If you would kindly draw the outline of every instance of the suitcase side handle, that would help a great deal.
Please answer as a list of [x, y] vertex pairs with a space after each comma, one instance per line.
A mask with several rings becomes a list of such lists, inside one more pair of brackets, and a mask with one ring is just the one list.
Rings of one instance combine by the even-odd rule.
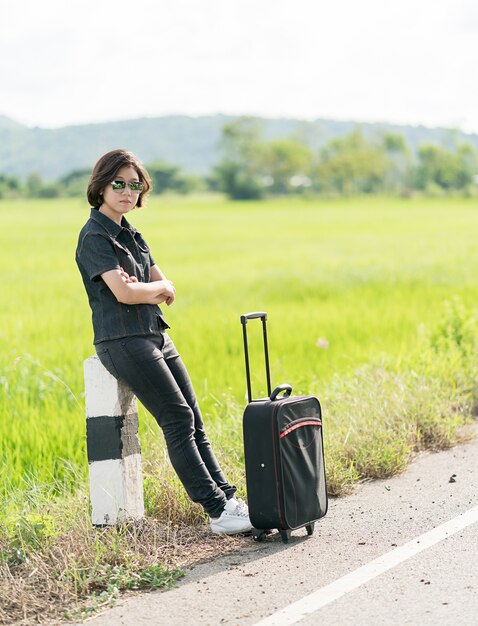
[[286, 398], [290, 397], [292, 390], [292, 386], [289, 384], [284, 383], [276, 387], [270, 395], [270, 400], [273, 401], [277, 398], [278, 394], [279, 394], [284, 391], [285, 392], [284, 397], [285, 398]]
[[249, 360], [246, 323], [250, 319], [261, 319], [263, 328], [263, 335], [265, 363], [268, 396], [271, 396], [271, 390], [270, 371], [268, 350], [267, 333], [266, 327], [267, 313], [263, 312], [252, 312], [240, 316], [241, 322], [243, 329], [244, 350], [245, 354], [246, 378], [247, 383], [248, 399], [249, 403], [253, 401], [252, 396]]

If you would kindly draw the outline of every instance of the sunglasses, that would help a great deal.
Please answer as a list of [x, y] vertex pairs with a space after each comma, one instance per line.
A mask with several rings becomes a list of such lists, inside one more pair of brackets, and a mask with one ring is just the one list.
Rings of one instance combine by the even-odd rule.
[[123, 191], [128, 184], [129, 189], [134, 193], [139, 193], [143, 191], [144, 187], [143, 183], [139, 182], [128, 182], [120, 180], [116, 180], [111, 182], [112, 188], [114, 192], [119, 192]]

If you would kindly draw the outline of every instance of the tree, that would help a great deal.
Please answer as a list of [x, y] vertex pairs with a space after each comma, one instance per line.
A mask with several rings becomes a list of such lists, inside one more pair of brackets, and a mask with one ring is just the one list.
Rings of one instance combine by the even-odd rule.
[[469, 186], [475, 182], [478, 171], [478, 156], [474, 148], [471, 144], [460, 144], [457, 149], [457, 157], [459, 164], [459, 166], [456, 177], [456, 184], [458, 188], [463, 189]]
[[435, 185], [444, 190], [463, 189], [472, 183], [478, 170], [478, 158], [476, 152], [470, 144], [460, 144], [454, 153], [440, 146], [432, 144], [423, 144], [418, 151], [419, 163], [416, 169], [416, 185], [419, 189], [427, 191]]
[[320, 153], [319, 163], [316, 171], [320, 190], [333, 190], [346, 195], [357, 193], [366, 193], [375, 192], [383, 189], [383, 182], [388, 165], [382, 145], [368, 141], [358, 129], [342, 137], [334, 139], [324, 146]]
[[265, 176], [262, 163], [263, 145], [260, 140], [261, 128], [256, 119], [249, 117], [240, 117], [224, 125], [222, 131], [222, 137], [220, 146], [223, 157], [219, 164], [214, 169], [214, 175], [218, 183], [218, 188], [226, 193], [233, 199], [257, 199], [263, 196], [265, 181]]
[[195, 175], [182, 173], [178, 166], [167, 163], [161, 161], [157, 161], [147, 165], [147, 169], [151, 177], [153, 185], [153, 192], [159, 194], [169, 190], [175, 191], [182, 194], [185, 194], [195, 190], [201, 188], [202, 181]]
[[21, 189], [21, 184], [19, 179], [14, 176], [6, 174], [0, 173], [0, 198], [9, 197], [20, 195]]
[[68, 196], [77, 197], [82, 197], [85, 195], [91, 173], [91, 168], [82, 168], [74, 170], [60, 178], [59, 183], [62, 192]]
[[269, 190], [274, 193], [285, 194], [300, 191], [311, 185], [310, 175], [312, 164], [313, 154], [310, 148], [296, 139], [276, 139], [265, 144], [263, 154], [263, 172], [269, 177], [268, 182], [270, 182]]
[[59, 185], [56, 182], [44, 183], [40, 175], [36, 172], [32, 172], [28, 177], [26, 183], [27, 196], [34, 198], [51, 198], [58, 197], [60, 193]]
[[28, 197], [39, 197], [39, 192], [42, 186], [43, 182], [41, 176], [36, 172], [31, 172], [27, 178], [26, 183], [26, 189]]
[[403, 135], [391, 132], [386, 132], [381, 139], [385, 157], [387, 160], [387, 167], [384, 179], [384, 190], [388, 193], [396, 194], [399, 193], [406, 193], [412, 185], [412, 163], [410, 150]]

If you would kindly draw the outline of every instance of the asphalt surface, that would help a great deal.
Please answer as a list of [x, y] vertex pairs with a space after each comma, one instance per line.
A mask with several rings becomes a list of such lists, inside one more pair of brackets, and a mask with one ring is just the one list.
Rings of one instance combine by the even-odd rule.
[[[363, 484], [350, 496], [329, 501], [328, 515], [316, 524], [314, 535], [307, 537], [304, 530], [294, 531], [289, 544], [283, 544], [276, 534], [260, 544], [245, 537], [243, 550], [192, 568], [176, 589], [151, 593], [132, 598], [89, 621], [93, 626], [131, 626], [150, 625], [181, 626], [188, 624], [213, 626], [222, 624], [246, 626], [254, 624], [364, 565], [469, 510], [478, 504], [478, 438], [471, 442], [444, 452], [423, 454], [401, 475], [392, 479]], [[474, 523], [362, 585], [297, 622], [303, 626], [319, 624], [336, 625], [445, 625], [476, 626], [478, 622], [478, 524]]]

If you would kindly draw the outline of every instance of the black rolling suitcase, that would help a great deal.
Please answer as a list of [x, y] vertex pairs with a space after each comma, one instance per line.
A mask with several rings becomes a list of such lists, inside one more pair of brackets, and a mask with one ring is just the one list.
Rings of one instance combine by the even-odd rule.
[[[267, 313], [253, 312], [242, 316], [248, 398], [249, 402], [243, 415], [243, 428], [246, 480], [250, 518], [253, 527], [253, 538], [260, 542], [271, 529], [278, 529], [284, 542], [288, 542], [292, 530], [305, 527], [310, 536], [313, 532], [315, 522], [327, 513], [327, 497], [323, 445], [321, 407], [318, 399], [313, 396], [291, 396], [292, 388], [289, 384], [280, 385], [271, 392], [270, 374], [266, 327]], [[256, 400], [252, 398], [246, 325], [249, 319], [262, 319], [268, 398]]]

